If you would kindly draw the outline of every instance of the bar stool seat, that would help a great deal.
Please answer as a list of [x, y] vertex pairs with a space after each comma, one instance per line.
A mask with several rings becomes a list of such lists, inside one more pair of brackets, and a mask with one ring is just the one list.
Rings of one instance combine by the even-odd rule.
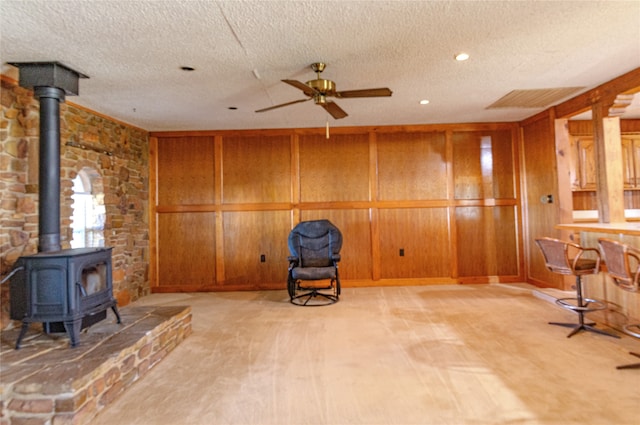
[[[617, 286], [626, 291], [638, 293], [640, 289], [639, 281], [640, 277], [640, 250], [618, 241], [606, 238], [599, 238], [598, 241], [603, 257], [607, 267], [607, 272]], [[622, 327], [625, 333], [640, 339], [640, 323], [627, 323]], [[635, 363], [619, 366], [616, 369], [631, 369], [640, 368], [640, 363]], [[630, 354], [640, 358], [640, 353], [630, 352]]]
[[[588, 331], [616, 338], [619, 336], [601, 329], [596, 328], [593, 322], [589, 323], [585, 322], [585, 314], [592, 312], [607, 309], [606, 304], [602, 301], [584, 297], [581, 276], [599, 273], [601, 259], [599, 251], [594, 248], [584, 248], [577, 244], [552, 238], [546, 237], [535, 240], [543, 255], [547, 269], [554, 273], [565, 275], [572, 275], [576, 277], [576, 297], [561, 298], [555, 301], [561, 307], [578, 314], [578, 323], [548, 322], [550, 324], [574, 329], [567, 335], [567, 339], [581, 331]], [[584, 253], [594, 258], [583, 257]]]

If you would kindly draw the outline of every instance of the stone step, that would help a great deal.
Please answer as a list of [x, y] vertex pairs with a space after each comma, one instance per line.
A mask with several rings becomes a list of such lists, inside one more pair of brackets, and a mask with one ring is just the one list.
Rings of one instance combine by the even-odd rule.
[[32, 325], [19, 350], [14, 349], [19, 329], [3, 331], [0, 335], [0, 423], [10, 425], [15, 423], [46, 424], [50, 423], [83, 425], [89, 423], [94, 416], [126, 391], [135, 382], [146, 374], [184, 339], [191, 333], [191, 308], [186, 306], [145, 306], [139, 307], [126, 307], [121, 310], [122, 324], [117, 324], [115, 318], [110, 316], [105, 320], [81, 332], [79, 345], [71, 349], [67, 333], [45, 334], [39, 325]]

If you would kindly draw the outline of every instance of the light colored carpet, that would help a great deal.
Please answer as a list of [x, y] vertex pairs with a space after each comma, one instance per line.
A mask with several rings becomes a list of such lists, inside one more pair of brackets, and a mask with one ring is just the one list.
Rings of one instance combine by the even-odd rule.
[[124, 425], [309, 424], [640, 424], [640, 369], [619, 371], [614, 366], [635, 361], [628, 350], [640, 351], [640, 341], [627, 336], [617, 339], [585, 332], [566, 338], [569, 329], [547, 325], [548, 321], [576, 321], [576, 316], [532, 294], [532, 286], [495, 284], [408, 287], [344, 288], [340, 303], [324, 307], [301, 307], [290, 305], [285, 291], [182, 294], [154, 294], [136, 304], [192, 305], [194, 333], [96, 419], [94, 425], [120, 424]]

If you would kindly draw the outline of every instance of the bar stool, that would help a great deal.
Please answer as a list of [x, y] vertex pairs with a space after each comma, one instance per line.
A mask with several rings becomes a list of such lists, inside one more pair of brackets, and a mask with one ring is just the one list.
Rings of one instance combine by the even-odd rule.
[[[621, 242], [605, 238], [599, 238], [598, 242], [607, 267], [607, 272], [617, 286], [624, 290], [632, 292], [639, 292], [640, 264], [640, 250]], [[640, 323], [629, 323], [623, 326], [623, 332], [640, 339]], [[623, 369], [640, 368], [640, 363], [635, 363], [619, 366], [616, 369]], [[630, 352], [630, 354], [640, 358], [640, 353]]]
[[[594, 327], [595, 323], [585, 323], [585, 314], [592, 312], [606, 309], [606, 304], [602, 301], [583, 297], [581, 275], [598, 274], [600, 266], [600, 252], [594, 248], [584, 248], [577, 244], [552, 238], [544, 237], [535, 240], [544, 257], [546, 267], [552, 272], [564, 275], [574, 275], [576, 279], [576, 298], [561, 298], [555, 301], [560, 306], [578, 314], [578, 323], [549, 322], [549, 324], [566, 327], [574, 329], [567, 335], [567, 339], [582, 330], [618, 338], [619, 336]], [[595, 259], [581, 257], [588, 252], [594, 253]]]

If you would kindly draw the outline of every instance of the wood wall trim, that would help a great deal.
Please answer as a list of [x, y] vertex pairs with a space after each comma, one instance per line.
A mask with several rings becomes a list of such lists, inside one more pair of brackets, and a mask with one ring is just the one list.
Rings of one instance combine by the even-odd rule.
[[525, 155], [524, 136], [524, 132], [522, 127], [518, 128], [516, 137], [518, 149], [518, 171], [520, 178], [518, 182], [518, 193], [520, 198], [519, 235], [521, 255], [521, 262], [520, 273], [525, 276], [529, 276], [530, 260], [530, 246], [528, 242], [530, 236], [529, 229], [527, 225], [529, 217], [526, 177]]
[[[461, 131], [483, 131], [502, 130], [519, 127], [517, 123], [461, 123], [457, 124], [431, 124], [392, 126], [335, 127], [331, 129], [331, 135], [351, 134], [396, 133], [430, 132]], [[253, 129], [219, 130], [181, 131], [172, 131], [150, 132], [149, 135], [153, 137], [163, 138], [172, 137], [212, 137], [219, 136], [223, 137], [240, 136], [260, 136], [305, 135], [325, 135], [326, 127], [316, 127], [318, 128], [284, 129]]]
[[521, 128], [529, 126], [539, 121], [552, 119], [553, 109], [547, 109], [523, 120], [519, 123], [519, 127]]
[[615, 100], [618, 95], [622, 93], [640, 92], [640, 68], [637, 68], [618, 77], [595, 88], [566, 101], [554, 107], [555, 115], [559, 118], [569, 117], [588, 110], [596, 103], [600, 103], [609, 104], [608, 108]]
[[[448, 229], [449, 247], [449, 255], [451, 259], [450, 264], [450, 276], [455, 280], [458, 276], [458, 243], [455, 208], [449, 205], [447, 210], [449, 225]], [[446, 161], [447, 185], [447, 196], [450, 200], [454, 197], [455, 187], [454, 175], [452, 166], [453, 158], [453, 131], [450, 129], [445, 132], [446, 146], [446, 151], [445, 155]]]
[[520, 140], [521, 132], [519, 128], [513, 128], [512, 131], [513, 160], [512, 161], [514, 165], [513, 178], [516, 213], [516, 227], [517, 247], [518, 253], [517, 258], [519, 259], [518, 270], [518, 275], [520, 276], [524, 275], [526, 261], [524, 253], [525, 240], [524, 237], [523, 202], [521, 180], [518, 176], [522, 176], [521, 171], [521, 165], [520, 161], [521, 155], [521, 145]]
[[[513, 283], [522, 283], [521, 276], [479, 276], [477, 277], [471, 277], [453, 278], [449, 277], [427, 278], [405, 278], [383, 279], [341, 279], [342, 286], [350, 288], [367, 287], [420, 286], [468, 284]], [[275, 289], [271, 285], [243, 284], [226, 284], [218, 287], [206, 287], [195, 285], [187, 285], [161, 286], [152, 288], [152, 293], [177, 293], [200, 292], [223, 292], [257, 290], [271, 290]], [[539, 287], [549, 287], [548, 283], [541, 281], [537, 281]]]
[[291, 201], [292, 205], [291, 210], [291, 227], [293, 228], [296, 224], [300, 222], [300, 209], [294, 206], [300, 202], [301, 196], [300, 173], [300, 164], [299, 134], [290, 134], [291, 144]]
[[[369, 210], [371, 246], [372, 270], [372, 279], [379, 280], [381, 276], [380, 262], [381, 258], [380, 243], [380, 239], [379, 216], [377, 207], [371, 206]], [[375, 132], [369, 132], [369, 201], [377, 201], [379, 196], [378, 191], [378, 151], [377, 136]]]
[[215, 219], [215, 250], [216, 254], [215, 267], [216, 286], [221, 286], [225, 280], [224, 245], [224, 222], [223, 216], [220, 211], [220, 206], [224, 197], [223, 188], [223, 158], [222, 153], [223, 137], [217, 134], [214, 138], [214, 186], [215, 190], [214, 199], [215, 204], [213, 211], [216, 212]]
[[303, 210], [359, 209], [367, 209], [371, 208], [384, 209], [425, 208], [450, 207], [481, 206], [487, 207], [500, 206], [518, 206], [517, 198], [509, 199], [489, 199], [455, 200], [419, 200], [397, 201], [361, 201], [327, 202], [283, 203], [274, 203], [222, 204], [164, 205], [159, 205], [154, 209], [158, 213], [207, 212], [273, 211], [294, 209]]
[[617, 78], [550, 108], [529, 117], [519, 122], [520, 127], [525, 127], [537, 121], [544, 119], [567, 118], [590, 110], [595, 103], [602, 102], [614, 104], [613, 103], [619, 94], [632, 93], [640, 92], [640, 68], [637, 68]]

